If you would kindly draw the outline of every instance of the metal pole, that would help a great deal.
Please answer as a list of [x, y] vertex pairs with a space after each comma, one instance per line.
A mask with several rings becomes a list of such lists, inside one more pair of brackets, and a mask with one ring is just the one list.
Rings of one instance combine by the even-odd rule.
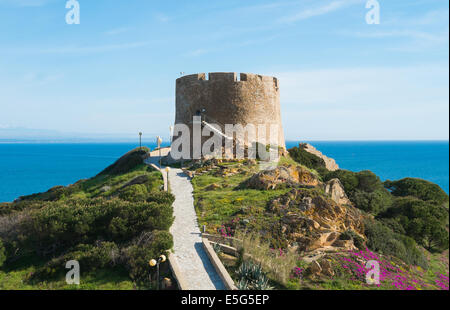
[[159, 258], [157, 265], [157, 280], [156, 278], [157, 282], [157, 290], [161, 289], [160, 288], [160, 279], [159, 279], [160, 277], [159, 272], [160, 274], [159, 269], [160, 264], [160, 260]]

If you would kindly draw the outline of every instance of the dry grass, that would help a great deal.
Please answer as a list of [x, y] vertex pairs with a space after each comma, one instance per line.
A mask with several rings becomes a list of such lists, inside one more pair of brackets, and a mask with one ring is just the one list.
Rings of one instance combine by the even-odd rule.
[[288, 283], [291, 273], [297, 262], [298, 256], [294, 251], [290, 252], [291, 251], [283, 252], [283, 251], [270, 248], [270, 243], [261, 239], [259, 234], [250, 232], [237, 231], [234, 238], [241, 240], [241, 242], [235, 242], [234, 246], [242, 254], [244, 258], [249, 258], [255, 262], [261, 264], [263, 270], [267, 273], [269, 278], [284, 286]]

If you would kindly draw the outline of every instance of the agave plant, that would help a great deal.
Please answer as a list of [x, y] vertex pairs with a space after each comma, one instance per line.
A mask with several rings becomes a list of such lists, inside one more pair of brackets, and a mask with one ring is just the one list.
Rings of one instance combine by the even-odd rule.
[[213, 243], [212, 245], [213, 249], [216, 253], [217, 254], [219, 255], [222, 251], [222, 250], [221, 246], [217, 243]]
[[269, 284], [269, 280], [263, 270], [261, 264], [256, 264], [251, 261], [244, 261], [241, 265], [236, 272], [239, 277], [238, 286], [237, 284], [238, 289], [243, 290], [270, 290], [273, 288]]
[[238, 291], [239, 290], [249, 290], [248, 282], [244, 279], [240, 279], [236, 286], [237, 286]]

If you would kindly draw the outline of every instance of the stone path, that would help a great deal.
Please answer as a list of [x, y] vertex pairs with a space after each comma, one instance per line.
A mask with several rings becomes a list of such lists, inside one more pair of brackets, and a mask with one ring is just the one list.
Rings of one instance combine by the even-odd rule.
[[[175, 197], [175, 201], [173, 205], [175, 220], [170, 230], [174, 239], [174, 254], [183, 277], [187, 285], [189, 290], [224, 290], [226, 289], [220, 277], [211, 263], [203, 247], [200, 230], [198, 226], [197, 217], [195, 212], [193, 194], [193, 187], [187, 175], [185, 175], [181, 169], [175, 169], [171, 168], [169, 175], [169, 185], [171, 192]], [[148, 159], [146, 164], [157, 164], [159, 158], [155, 156]], [[163, 174], [166, 173], [163, 169]]]

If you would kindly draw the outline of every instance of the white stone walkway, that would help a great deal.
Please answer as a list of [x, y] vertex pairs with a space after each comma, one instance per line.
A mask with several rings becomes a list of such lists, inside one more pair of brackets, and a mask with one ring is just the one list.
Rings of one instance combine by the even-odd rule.
[[[203, 247], [200, 229], [198, 226], [197, 217], [195, 212], [193, 194], [193, 188], [189, 178], [185, 175], [181, 169], [175, 169], [171, 168], [169, 175], [169, 185], [171, 192], [175, 197], [175, 201], [173, 205], [175, 219], [170, 231], [174, 239], [174, 255], [180, 270], [189, 290], [224, 290], [226, 289], [220, 277], [211, 263]], [[147, 161], [148, 164], [153, 163], [157, 163], [158, 157], [150, 157]], [[162, 173], [166, 173], [163, 169]]]

